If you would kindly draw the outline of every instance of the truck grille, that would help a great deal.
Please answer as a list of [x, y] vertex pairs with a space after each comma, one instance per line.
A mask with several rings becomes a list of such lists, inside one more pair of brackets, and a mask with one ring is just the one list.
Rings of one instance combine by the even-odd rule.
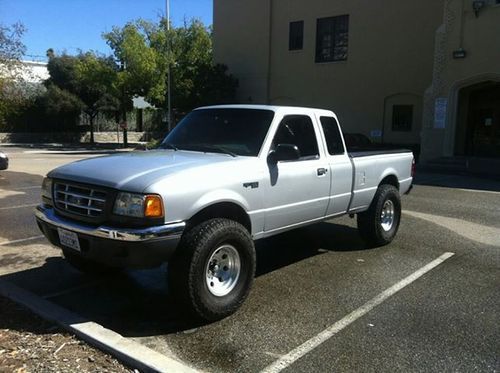
[[61, 210], [69, 213], [87, 217], [100, 217], [104, 214], [106, 203], [107, 192], [90, 186], [83, 186], [56, 182], [54, 185], [54, 198], [56, 207]]

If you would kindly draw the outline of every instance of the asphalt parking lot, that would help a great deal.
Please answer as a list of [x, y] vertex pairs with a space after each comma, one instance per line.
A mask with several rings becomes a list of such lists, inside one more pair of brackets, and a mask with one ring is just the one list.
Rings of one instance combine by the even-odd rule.
[[345, 217], [257, 242], [258, 268], [253, 290], [240, 311], [225, 320], [207, 325], [197, 325], [183, 320], [182, 315], [170, 299], [165, 276], [168, 267], [144, 271], [130, 271], [111, 277], [93, 277], [81, 274], [65, 263], [58, 250], [50, 246], [37, 229], [32, 210], [39, 200], [39, 187], [44, 174], [58, 165], [99, 154], [91, 152], [56, 152], [39, 149], [7, 148], [11, 161], [9, 170], [0, 172], [0, 280], [10, 283], [119, 334], [196, 369], [213, 372], [310, 371], [428, 371], [497, 372], [500, 368], [500, 181], [450, 175], [420, 174], [411, 194], [402, 198], [404, 213], [397, 239], [387, 247], [368, 249], [357, 234], [355, 219]]

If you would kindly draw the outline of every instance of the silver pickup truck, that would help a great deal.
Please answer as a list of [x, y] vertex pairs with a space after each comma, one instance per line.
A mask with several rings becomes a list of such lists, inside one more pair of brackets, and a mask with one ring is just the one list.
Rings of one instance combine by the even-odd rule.
[[356, 215], [360, 234], [370, 245], [386, 245], [395, 237], [401, 218], [401, 195], [411, 189], [414, 165], [413, 154], [409, 151], [377, 151], [348, 153], [336, 116], [332, 111], [308, 108], [247, 105], [226, 105], [199, 108], [187, 115], [165, 139], [157, 150], [117, 154], [74, 162], [51, 171], [43, 181], [42, 202], [35, 211], [38, 226], [52, 244], [61, 248], [67, 261], [79, 270], [91, 272], [110, 271], [125, 267], [141, 268], [158, 266], [168, 261], [169, 290], [192, 314], [206, 320], [216, 320], [235, 312], [248, 295], [253, 281], [256, 262], [254, 241], [296, 228], [346, 214]]

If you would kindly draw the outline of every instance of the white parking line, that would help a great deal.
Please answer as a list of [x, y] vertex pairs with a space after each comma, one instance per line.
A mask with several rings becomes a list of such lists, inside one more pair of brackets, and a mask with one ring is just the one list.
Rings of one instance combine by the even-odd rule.
[[24, 190], [35, 189], [39, 189], [42, 187], [39, 185], [35, 185], [37, 186], [32, 186], [20, 187], [13, 189], [6, 189], [0, 188], [0, 192], [18, 191]]
[[449, 217], [430, 214], [407, 210], [402, 212], [413, 217], [425, 220], [448, 229], [457, 234], [468, 239], [487, 245], [500, 247], [500, 228], [475, 223], [459, 219]]
[[45, 237], [42, 235], [38, 235], [40, 236], [34, 236], [27, 238], [15, 240], [9, 241], [0, 242], [0, 246], [8, 245], [13, 244], [29, 241], [35, 240]]
[[373, 298], [357, 309], [352, 312], [323, 331], [288, 353], [264, 369], [262, 373], [272, 373], [279, 372], [286, 368], [299, 359], [329, 339], [352, 323], [366, 314], [392, 296], [416, 280], [454, 255], [454, 253], [447, 252], [410, 275]]
[[477, 189], [473, 189], [457, 188], [457, 190], [468, 192], [479, 193], [496, 194], [500, 194], [500, 192], [499, 191], [481, 190]]
[[42, 187], [39, 185], [34, 185], [36, 186], [31, 186], [16, 188], [16, 190], [22, 190], [35, 189], [39, 189]]
[[0, 210], [16, 209], [20, 208], [33, 207], [37, 206], [40, 203], [36, 203], [34, 204], [28, 204], [20, 205], [5, 207], [0, 207]]

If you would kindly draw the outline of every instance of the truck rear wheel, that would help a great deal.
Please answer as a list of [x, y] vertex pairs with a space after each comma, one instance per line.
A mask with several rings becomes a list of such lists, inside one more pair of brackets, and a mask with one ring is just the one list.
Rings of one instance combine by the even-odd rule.
[[240, 224], [228, 219], [217, 218], [208, 220], [196, 226], [185, 234], [176, 253], [169, 263], [168, 268], [169, 289], [176, 300], [182, 304], [192, 315], [207, 321], [213, 321], [221, 319], [235, 312], [245, 300], [251, 288], [255, 272], [256, 259], [253, 241], [248, 231]]
[[368, 210], [362, 213], [357, 214], [358, 229], [362, 238], [372, 246], [382, 246], [388, 244], [394, 239], [399, 227], [401, 216], [401, 203], [399, 191], [392, 185], [384, 184], [379, 187]]

